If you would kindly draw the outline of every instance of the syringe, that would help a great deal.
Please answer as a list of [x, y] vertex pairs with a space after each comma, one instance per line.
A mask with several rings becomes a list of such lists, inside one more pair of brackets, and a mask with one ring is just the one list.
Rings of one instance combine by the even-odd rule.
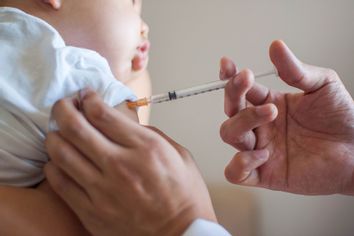
[[[204, 93], [218, 90], [224, 88], [228, 82], [227, 80], [223, 81], [219, 80], [219, 81], [210, 82], [208, 83], [199, 85], [184, 89], [176, 90], [165, 93], [150, 96], [149, 98], [143, 98], [139, 99], [136, 101], [127, 103], [129, 108], [134, 108], [151, 104], [166, 102], [175, 100], [191, 96], [198, 95]], [[278, 71], [274, 68], [273, 70], [268, 72], [255, 75], [255, 78], [259, 78], [266, 77], [272, 75], [278, 75]]]

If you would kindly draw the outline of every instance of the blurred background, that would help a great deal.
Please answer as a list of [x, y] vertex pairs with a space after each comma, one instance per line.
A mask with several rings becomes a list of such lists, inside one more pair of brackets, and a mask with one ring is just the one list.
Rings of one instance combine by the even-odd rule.
[[[266, 71], [272, 68], [268, 55], [268, 48], [273, 39], [283, 39], [301, 60], [307, 63], [335, 69], [339, 74], [352, 95], [354, 94], [354, 0], [270, 0], [266, 1], [216, 0], [150, 0], [144, 2], [143, 17], [150, 26], [150, 38], [152, 42], [152, 48], [149, 69], [153, 84], [153, 92], [158, 93], [178, 88], [182, 88], [218, 79], [218, 69], [220, 56], [226, 55], [234, 59], [240, 68], [251, 68], [255, 73]], [[227, 183], [223, 174], [224, 168], [236, 151], [222, 142], [219, 137], [219, 127], [226, 118], [223, 112], [223, 91], [202, 95], [152, 107], [151, 124], [161, 129], [192, 152], [208, 185], [219, 220], [232, 234], [247, 236], [290, 236], [295, 235], [320, 236], [345, 236], [354, 235], [354, 197], [339, 196], [307, 197], [259, 189], [254, 189], [236, 186]], [[266, 78], [258, 81], [276, 90], [287, 91], [294, 91], [276, 78]]]

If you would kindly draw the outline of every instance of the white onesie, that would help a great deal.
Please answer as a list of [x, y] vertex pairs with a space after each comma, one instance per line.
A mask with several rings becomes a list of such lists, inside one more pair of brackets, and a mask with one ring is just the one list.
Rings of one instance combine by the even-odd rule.
[[2, 7], [0, 11], [0, 185], [18, 186], [25, 187], [35, 185], [44, 179], [42, 167], [49, 160], [44, 148], [43, 141], [48, 130], [49, 118], [52, 106], [59, 99], [75, 95], [80, 90], [88, 86], [98, 92], [108, 105], [114, 106], [126, 100], [135, 100], [136, 98], [132, 92], [114, 77], [106, 60], [97, 53], [86, 49], [66, 46], [62, 38], [54, 28], [42, 20], [14, 8]]

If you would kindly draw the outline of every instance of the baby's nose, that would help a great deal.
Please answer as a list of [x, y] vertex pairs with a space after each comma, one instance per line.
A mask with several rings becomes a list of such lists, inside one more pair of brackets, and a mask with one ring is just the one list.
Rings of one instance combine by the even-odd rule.
[[142, 20], [141, 31], [141, 36], [145, 39], [149, 38], [148, 37], [149, 30], [149, 26], [143, 21]]

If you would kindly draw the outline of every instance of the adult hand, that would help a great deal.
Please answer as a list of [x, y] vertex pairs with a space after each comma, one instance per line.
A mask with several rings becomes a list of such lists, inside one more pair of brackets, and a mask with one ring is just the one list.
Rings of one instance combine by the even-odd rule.
[[92, 91], [88, 90], [81, 100], [82, 115], [71, 100], [61, 100], [53, 107], [53, 116], [57, 123], [60, 131], [48, 134], [46, 146], [52, 160], [45, 168], [46, 175], [53, 188], [74, 211], [87, 229], [94, 235], [100, 236], [121, 235], [180, 235], [197, 217], [212, 221], [216, 220], [207, 189], [188, 151], [157, 130], [153, 131], [134, 122], [118, 111], [105, 105], [101, 99]]
[[353, 100], [336, 73], [332, 70], [307, 65], [299, 61], [285, 44], [281, 41], [274, 41], [270, 48], [270, 58], [278, 70], [280, 78], [288, 84], [303, 91], [298, 93], [283, 93], [271, 90], [255, 82], [253, 72], [246, 70], [237, 73], [235, 65], [228, 58], [223, 58], [221, 62], [221, 79], [232, 78], [225, 89], [225, 113], [230, 117], [222, 126], [220, 131], [222, 139], [242, 152], [236, 154], [225, 170], [225, 176], [232, 183], [250, 186], [254, 186], [300, 194], [317, 195], [341, 193], [346, 194], [354, 194], [354, 107]]

